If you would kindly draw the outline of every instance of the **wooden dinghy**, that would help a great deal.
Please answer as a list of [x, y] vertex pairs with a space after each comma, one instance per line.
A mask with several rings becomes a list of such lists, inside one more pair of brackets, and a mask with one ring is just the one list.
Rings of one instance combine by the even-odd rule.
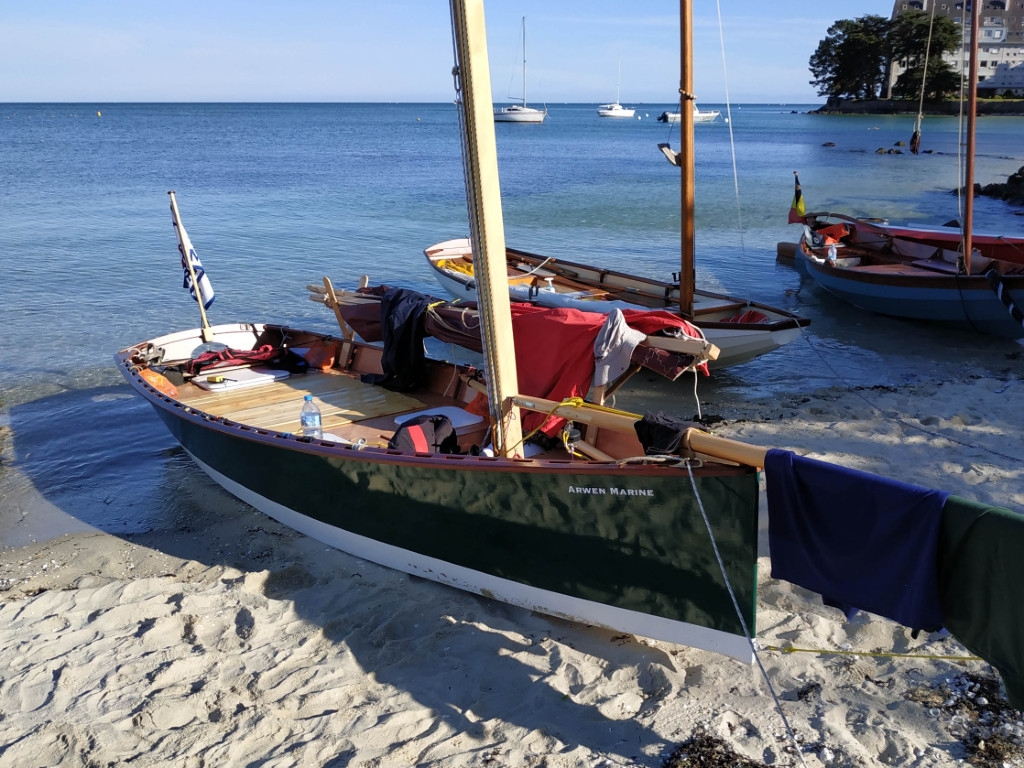
[[1012, 339], [1024, 338], [1024, 265], [987, 258], [975, 251], [966, 272], [961, 270], [962, 255], [958, 252], [916, 240], [880, 235], [875, 228], [863, 228], [848, 221], [816, 230], [807, 229], [796, 250], [795, 266], [829, 293], [861, 309], [883, 315], [926, 322], [938, 327], [957, 326], [995, 336]]
[[[560, 259], [548, 258], [509, 247], [506, 252], [509, 293], [512, 300], [530, 302], [549, 307], [571, 307], [585, 311], [606, 313], [616, 309], [664, 310], [680, 315], [679, 285]], [[745, 363], [794, 341], [810, 321], [787, 311], [763, 304], [705, 291], [695, 291], [692, 315], [683, 315], [696, 326], [703, 337], [719, 349], [719, 356], [708, 364], [713, 369]], [[456, 299], [473, 300], [476, 294], [472, 248], [468, 238], [458, 238], [431, 245], [424, 252], [438, 282], [447, 293]]]
[[[356, 341], [272, 325], [243, 323], [181, 332], [145, 341], [120, 351], [115, 358], [124, 376], [202, 469], [227, 490], [282, 523], [340, 549], [384, 565], [533, 610], [607, 628], [711, 650], [749, 661], [752, 654], [715, 557], [699, 504], [710, 510], [711, 526], [748, 626], [753, 627], [756, 583], [758, 485], [753, 467], [707, 461], [686, 467], [687, 447], [670, 456], [646, 456], [631, 418], [578, 403], [563, 406], [521, 394], [517, 404], [544, 414], [565, 407], [579, 434], [572, 443], [509, 458], [469, 452], [487, 441], [489, 421], [465, 409], [478, 395], [469, 370], [430, 360], [421, 387], [401, 393], [361, 381], [362, 376], [380, 374], [383, 349]], [[188, 375], [192, 352], [203, 345], [206, 334], [235, 351], [267, 348], [291, 352], [322, 365], [285, 376], [262, 365], [223, 366]], [[388, 447], [402, 417], [440, 411], [454, 416], [460, 454], [406, 451]], [[311, 394], [323, 414], [323, 438], [299, 436], [299, 413], [305, 394]], [[246, 376], [260, 377], [259, 383], [218, 389]]]

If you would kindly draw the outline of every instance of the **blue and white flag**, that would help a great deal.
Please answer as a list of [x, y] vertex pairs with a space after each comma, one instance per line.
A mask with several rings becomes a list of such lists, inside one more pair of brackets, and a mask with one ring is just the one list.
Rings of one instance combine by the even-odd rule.
[[215, 294], [211, 284], [184, 228], [178, 220], [176, 215], [175, 206], [171, 204], [172, 222], [175, 228], [184, 276], [183, 287], [188, 289], [193, 299], [198, 301], [188, 263], [191, 263], [199, 289], [203, 308], [208, 309], [215, 299]]

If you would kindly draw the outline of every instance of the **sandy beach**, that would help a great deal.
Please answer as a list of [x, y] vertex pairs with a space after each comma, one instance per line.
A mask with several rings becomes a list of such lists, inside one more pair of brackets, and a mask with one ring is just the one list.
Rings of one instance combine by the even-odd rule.
[[[949, 636], [920, 634], [863, 612], [849, 621], [813, 594], [771, 577], [766, 525], [763, 521], [757, 632], [763, 670], [709, 653], [559, 621], [482, 599], [364, 562], [294, 533], [234, 500], [202, 476], [187, 488], [201, 514], [176, 530], [117, 536], [94, 529], [0, 550], [0, 764], [15, 766], [660, 766], [740, 764], [730, 754], [768, 765], [876, 766], [1024, 765], [1024, 716], [1003, 701], [995, 671]], [[724, 406], [706, 400], [703, 413], [717, 416], [716, 433], [959, 494], [1024, 512], [1024, 435], [1021, 428], [1024, 361], [1014, 352], [1000, 374], [979, 375], [951, 364], [948, 377], [895, 387], [830, 388]], [[669, 388], [641, 396], [624, 394], [617, 405], [634, 410], [666, 408]], [[698, 746], [724, 749], [701, 763]], [[773, 702], [773, 690], [793, 736]]]

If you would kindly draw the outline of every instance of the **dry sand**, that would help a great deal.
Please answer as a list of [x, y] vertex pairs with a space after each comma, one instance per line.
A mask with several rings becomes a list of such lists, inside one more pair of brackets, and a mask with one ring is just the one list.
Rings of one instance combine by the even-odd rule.
[[[724, 751], [701, 763], [698, 743], [678, 748], [697, 733], [745, 758], [773, 765], [875, 766], [1024, 765], [1021, 714], [1005, 707], [993, 669], [981, 661], [903, 656], [970, 656], [952, 637], [919, 636], [889, 621], [862, 613], [849, 621], [810, 592], [771, 579], [766, 539], [763, 535], [757, 629], [762, 645], [824, 651], [788, 653], [767, 649], [760, 653], [771, 689], [757, 669], [708, 653], [563, 622], [478, 598], [360, 561], [285, 529], [207, 485], [202, 492], [208, 523], [203, 529], [119, 537], [100, 532], [82, 532], [0, 552], [0, 764], [15, 766], [637, 766], [737, 764]], [[864, 390], [832, 389], [718, 409], [710, 402], [703, 410], [723, 416], [717, 432], [1024, 511], [1024, 371], [1019, 358], [1009, 360], [1006, 375], [978, 378], [965, 371], [944, 381]], [[777, 694], [797, 747], [774, 705], [771, 690]]]

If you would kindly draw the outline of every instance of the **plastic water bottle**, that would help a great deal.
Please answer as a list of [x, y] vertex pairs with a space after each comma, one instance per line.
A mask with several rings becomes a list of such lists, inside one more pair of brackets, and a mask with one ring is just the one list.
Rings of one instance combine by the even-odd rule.
[[831, 244], [828, 250], [828, 260], [832, 265], [836, 265], [837, 253], [837, 249], [835, 244]]
[[314, 403], [312, 395], [308, 394], [304, 396], [304, 401], [300, 416], [300, 435], [318, 439], [322, 437], [322, 422], [321, 413], [317, 405]]

